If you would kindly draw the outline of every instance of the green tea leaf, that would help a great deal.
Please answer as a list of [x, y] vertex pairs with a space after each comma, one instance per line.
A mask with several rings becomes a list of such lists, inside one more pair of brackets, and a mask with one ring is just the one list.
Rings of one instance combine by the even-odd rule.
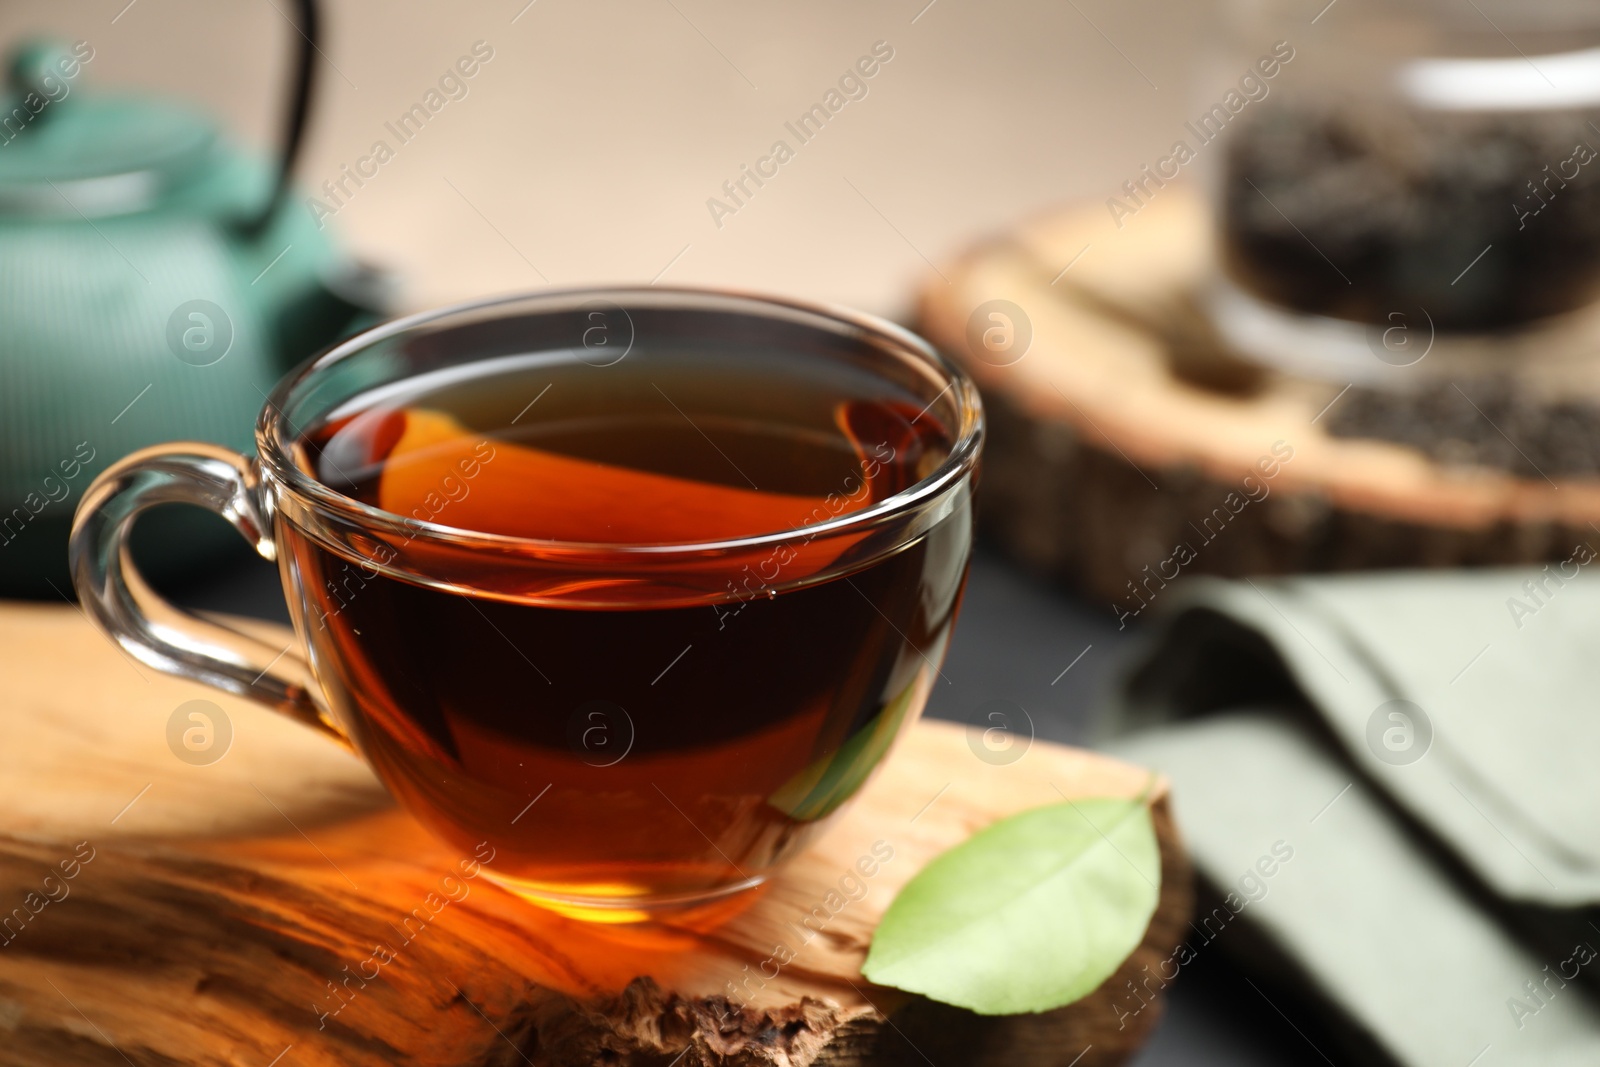
[[920, 994], [983, 1014], [1010, 1014], [1050, 1010], [1083, 998], [1111, 976], [1141, 941], [1159, 898], [1160, 860], [1154, 827], [1144, 799], [1096, 798], [1038, 808], [1001, 820], [935, 858], [900, 891], [880, 922], [862, 972], [872, 982]]

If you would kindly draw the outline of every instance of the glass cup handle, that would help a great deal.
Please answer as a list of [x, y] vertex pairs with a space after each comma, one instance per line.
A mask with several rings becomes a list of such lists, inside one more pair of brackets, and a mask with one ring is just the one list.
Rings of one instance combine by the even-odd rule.
[[216, 445], [185, 441], [138, 450], [108, 468], [89, 486], [76, 512], [70, 539], [69, 558], [77, 595], [92, 621], [132, 656], [155, 669], [259, 701], [343, 741], [343, 737], [320, 712], [311, 696], [311, 672], [293, 642], [281, 648], [235, 629], [177, 609], [158, 596], [141, 577], [129, 554], [127, 539], [139, 514], [159, 504], [183, 503], [201, 506], [227, 519], [264, 558], [275, 561], [277, 555], [255, 461]]

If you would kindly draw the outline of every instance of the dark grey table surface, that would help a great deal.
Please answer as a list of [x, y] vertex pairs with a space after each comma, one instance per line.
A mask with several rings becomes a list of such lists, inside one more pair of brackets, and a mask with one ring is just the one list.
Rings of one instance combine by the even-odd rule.
[[[1102, 697], [1139, 645], [1140, 631], [1132, 627], [1119, 632], [1110, 608], [1095, 605], [1027, 574], [986, 548], [976, 556], [956, 633], [927, 713], [958, 722], [985, 723], [985, 716], [1000, 700], [1025, 709], [1039, 739], [1084, 745]], [[1270, 1005], [1225, 953], [1204, 954], [1168, 988], [1166, 1014], [1149, 1045], [1135, 1061], [1136, 1067], [1259, 1067], [1319, 1062], [1337, 1043], [1307, 1006], [1258, 977], [1273, 999]], [[242, 557], [219, 573], [197, 583], [164, 591], [185, 606], [288, 622], [275, 567]]]

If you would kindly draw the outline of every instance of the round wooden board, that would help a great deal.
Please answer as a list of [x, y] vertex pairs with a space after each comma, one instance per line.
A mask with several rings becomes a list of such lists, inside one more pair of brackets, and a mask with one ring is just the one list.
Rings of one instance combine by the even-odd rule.
[[[867, 983], [859, 973], [876, 921], [896, 892], [926, 861], [1001, 816], [1068, 797], [1141, 794], [1149, 773], [1091, 753], [1036, 741], [1010, 766], [979, 760], [959, 726], [920, 722], [841, 822], [722, 927], [588, 925], [535, 908], [482, 879], [463, 879], [456, 857], [393, 805], [360, 761], [306, 728], [248, 703], [158, 674], [128, 658], [70, 606], [0, 605], [0, 731], [0, 1012], [0, 1064], [425, 1065], [823, 1065], [920, 1064], [1093, 1065], [1125, 1062], [1157, 1017], [1124, 988], [1181, 941], [1190, 907], [1190, 874], [1169, 819], [1164, 785], [1151, 798], [1162, 846], [1162, 900], [1141, 948], [1091, 997], [1041, 1015], [984, 1017]], [[167, 738], [175, 709], [194, 699], [212, 701], [233, 731], [225, 756], [205, 766], [179, 760]], [[860, 899], [831, 915], [821, 934], [801, 943], [794, 928], [878, 842], [893, 849]], [[796, 957], [773, 978], [747, 982], [781, 941], [796, 946]], [[738, 1004], [726, 999], [730, 982], [743, 987]], [[396, 949], [380, 965], [377, 944]]]
[[[1590, 478], [1538, 480], [1483, 467], [1444, 466], [1413, 449], [1381, 441], [1331, 436], [1319, 417], [1341, 388], [1270, 373], [1248, 393], [1198, 385], [1194, 366], [1181, 374], [1171, 331], [1196, 328], [1192, 298], [1215, 267], [1211, 230], [1204, 205], [1192, 195], [1172, 187], [1117, 229], [1101, 205], [1077, 205], [983, 245], [929, 279], [921, 294], [918, 325], [931, 340], [970, 369], [983, 391], [989, 418], [982, 497], [986, 527], [1021, 560], [1110, 600], [1117, 615], [1137, 614], [1178, 571], [1232, 575], [1415, 566], [1473, 565], [1563, 559], [1600, 524], [1600, 481]], [[969, 321], [980, 304], [997, 299], [1015, 303], [1031, 322], [1032, 340], [1023, 358], [1002, 367], [976, 357], [968, 341]], [[1260, 490], [1245, 487], [1276, 447], [1293, 451]], [[1225, 360], [1200, 372], [1222, 377], [1250, 371]], [[1192, 559], [1172, 563], [1178, 545], [1188, 545]]]

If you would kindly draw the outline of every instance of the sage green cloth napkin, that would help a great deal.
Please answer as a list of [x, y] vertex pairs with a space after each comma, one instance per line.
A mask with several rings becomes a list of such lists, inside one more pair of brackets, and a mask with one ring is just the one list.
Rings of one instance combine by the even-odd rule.
[[1404, 573], [1228, 582], [1201, 579], [1163, 591], [1151, 645], [1112, 704], [1108, 748], [1170, 775], [1176, 815], [1202, 874], [1228, 896], [1221, 911], [1197, 919], [1194, 952], [1212, 941], [1299, 978], [1364, 1040], [1401, 1063], [1485, 1067], [1501, 1063], [1600, 1064], [1600, 1012], [1591, 992], [1600, 982], [1600, 689], [1600, 577], [1571, 562], [1541, 570]]

